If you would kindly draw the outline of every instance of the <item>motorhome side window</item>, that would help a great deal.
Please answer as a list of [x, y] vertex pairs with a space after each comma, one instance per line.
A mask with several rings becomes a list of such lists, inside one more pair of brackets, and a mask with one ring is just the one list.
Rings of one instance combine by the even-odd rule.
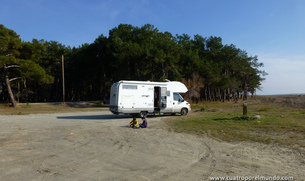
[[137, 89], [137, 85], [123, 85], [123, 87], [121, 88], [126, 89]]
[[172, 94], [174, 95], [174, 100], [180, 102], [184, 101], [183, 100], [183, 98], [179, 95], [181, 94], [176, 93]]

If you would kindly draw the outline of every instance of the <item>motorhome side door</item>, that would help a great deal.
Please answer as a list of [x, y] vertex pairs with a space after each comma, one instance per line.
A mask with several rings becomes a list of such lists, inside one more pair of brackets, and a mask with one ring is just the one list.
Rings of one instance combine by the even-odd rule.
[[160, 107], [161, 109], [165, 109], [167, 106], [167, 88], [165, 87], [161, 87], [160, 96], [160, 100], [161, 104]]

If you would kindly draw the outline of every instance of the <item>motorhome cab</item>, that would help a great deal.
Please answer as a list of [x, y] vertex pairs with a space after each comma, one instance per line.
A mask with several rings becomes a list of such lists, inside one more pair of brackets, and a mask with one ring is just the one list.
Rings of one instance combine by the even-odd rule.
[[186, 93], [188, 90], [186, 86], [183, 83], [175, 81], [161, 82], [139, 81], [120, 81], [113, 84], [111, 88], [110, 101], [110, 111], [115, 114], [130, 114], [134, 116], [139, 116], [143, 117], [150, 113], [176, 114], [176, 113], [180, 114], [184, 116], [191, 111], [191, 105], [186, 101], [182, 97], [179, 93]]

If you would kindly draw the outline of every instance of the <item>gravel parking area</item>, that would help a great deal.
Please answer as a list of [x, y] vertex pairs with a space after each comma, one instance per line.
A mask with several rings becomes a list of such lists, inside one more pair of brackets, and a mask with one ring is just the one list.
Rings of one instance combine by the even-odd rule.
[[48, 114], [12, 115], [0, 115], [0, 170], [1, 180], [135, 180], [211, 180], [210, 176], [293, 176], [295, 180], [305, 180], [305, 158], [304, 153], [294, 150], [273, 145], [256, 144], [243, 142], [239, 143], [229, 143], [221, 142], [208, 138], [172, 132], [164, 123], [165, 117], [148, 117], [148, 129], [134, 129], [127, 127], [132, 117], [121, 115], [113, 115], [108, 111], [97, 111], [93, 112], [62, 113]]

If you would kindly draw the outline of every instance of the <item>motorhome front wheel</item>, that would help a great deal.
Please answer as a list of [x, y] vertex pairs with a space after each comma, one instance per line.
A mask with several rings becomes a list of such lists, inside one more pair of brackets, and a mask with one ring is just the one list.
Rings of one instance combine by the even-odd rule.
[[183, 108], [181, 111], [181, 115], [184, 116], [186, 116], [188, 112], [186, 108]]

